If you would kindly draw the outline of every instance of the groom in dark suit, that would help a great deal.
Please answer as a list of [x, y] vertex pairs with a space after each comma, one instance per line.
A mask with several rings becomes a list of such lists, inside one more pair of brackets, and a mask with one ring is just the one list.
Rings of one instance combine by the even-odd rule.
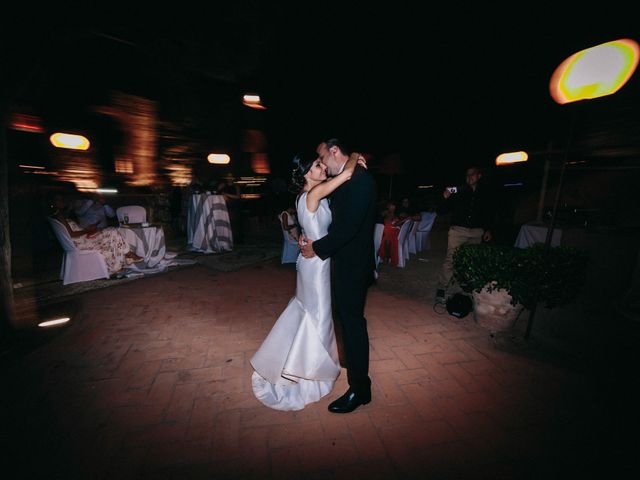
[[[335, 413], [347, 413], [371, 401], [371, 382], [368, 375], [369, 361], [369, 340], [364, 310], [367, 290], [373, 281], [375, 268], [373, 238], [376, 208], [376, 187], [374, 179], [363, 167], [357, 166], [351, 179], [336, 189], [330, 198], [332, 221], [327, 235], [318, 240], [303, 239], [307, 245], [301, 245], [301, 254], [307, 258], [316, 255], [323, 259], [332, 257], [332, 290], [334, 299], [333, 314], [341, 326], [349, 387], [347, 392], [328, 406], [329, 411]], [[338, 139], [330, 139], [320, 144], [316, 151], [331, 177], [340, 174], [350, 154]]]

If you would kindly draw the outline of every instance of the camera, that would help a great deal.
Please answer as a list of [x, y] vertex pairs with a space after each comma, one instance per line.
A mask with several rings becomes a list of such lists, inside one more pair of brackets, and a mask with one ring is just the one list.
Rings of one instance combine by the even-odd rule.
[[457, 193], [458, 190], [457, 187], [447, 187], [447, 190], [448, 192], [454, 194], [452, 193]]

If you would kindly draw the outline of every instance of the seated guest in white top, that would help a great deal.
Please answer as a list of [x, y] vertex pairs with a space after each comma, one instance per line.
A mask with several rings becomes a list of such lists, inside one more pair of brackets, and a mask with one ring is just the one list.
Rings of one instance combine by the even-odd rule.
[[286, 231], [290, 239], [297, 242], [299, 235], [299, 227], [297, 219], [297, 214], [296, 209], [292, 207], [288, 207], [287, 209], [283, 211], [280, 215], [281, 225], [282, 229]]
[[112, 207], [106, 204], [104, 199], [101, 195], [97, 194], [92, 198], [85, 198], [74, 201], [74, 212], [81, 227], [86, 228], [94, 226], [98, 229], [103, 229], [108, 226], [108, 222], [107, 218], [114, 218], [116, 214]]

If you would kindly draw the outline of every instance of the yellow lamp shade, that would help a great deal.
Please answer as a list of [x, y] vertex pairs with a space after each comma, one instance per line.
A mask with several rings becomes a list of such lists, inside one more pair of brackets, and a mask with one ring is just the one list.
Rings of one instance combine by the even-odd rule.
[[226, 154], [218, 154], [212, 153], [207, 156], [207, 158], [208, 162], [214, 164], [229, 164], [230, 162], [230, 156]]
[[50, 140], [53, 145], [58, 148], [62, 148], [78, 150], [88, 150], [90, 143], [88, 139], [82, 135], [63, 133], [58, 132], [51, 135]]
[[516, 152], [512, 152], [500, 154], [496, 159], [496, 166], [505, 165], [516, 163], [525, 162], [528, 160], [528, 154], [523, 151], [518, 151]]
[[568, 58], [558, 66], [552, 76], [549, 87], [552, 98], [558, 103], [563, 104], [586, 99], [591, 99], [613, 94], [626, 84], [634, 72], [638, 64], [640, 49], [638, 43], [630, 39], [621, 39], [602, 44], [576, 53]]

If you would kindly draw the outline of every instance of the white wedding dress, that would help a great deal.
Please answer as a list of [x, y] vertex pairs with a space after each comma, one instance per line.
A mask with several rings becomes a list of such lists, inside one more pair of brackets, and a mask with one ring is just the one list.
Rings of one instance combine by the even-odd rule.
[[[268, 407], [279, 410], [300, 410], [310, 403], [317, 401], [331, 391], [340, 369], [331, 309], [330, 274], [330, 259], [323, 260], [316, 256], [307, 259], [299, 255], [297, 262], [297, 278], [296, 293], [278, 319], [261, 346], [250, 361], [255, 371], [252, 376], [252, 388], [257, 399]], [[317, 240], [325, 235], [332, 218], [327, 199], [321, 200], [318, 210], [314, 213], [307, 211], [306, 192], [300, 196], [297, 207], [298, 220], [306, 237]]]

